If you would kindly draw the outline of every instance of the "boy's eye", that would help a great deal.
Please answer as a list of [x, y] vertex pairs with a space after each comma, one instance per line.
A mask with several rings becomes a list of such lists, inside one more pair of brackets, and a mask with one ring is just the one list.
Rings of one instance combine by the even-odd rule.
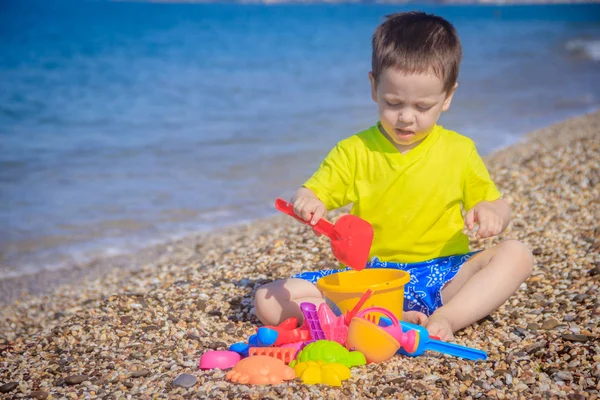
[[386, 104], [391, 107], [397, 107], [401, 105], [401, 103], [391, 102], [386, 100]]
[[426, 111], [432, 108], [432, 106], [428, 105], [417, 105], [417, 109], [421, 111]]

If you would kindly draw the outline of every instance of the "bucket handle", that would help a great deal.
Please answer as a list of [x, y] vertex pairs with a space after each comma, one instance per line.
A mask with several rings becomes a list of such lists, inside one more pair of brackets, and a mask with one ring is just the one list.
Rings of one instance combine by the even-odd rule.
[[396, 316], [391, 312], [387, 309], [380, 307], [370, 307], [360, 311], [355, 317], [359, 317], [364, 318], [364, 316], [370, 313], [379, 313], [384, 315], [391, 320], [393, 326], [399, 326], [399, 322]]

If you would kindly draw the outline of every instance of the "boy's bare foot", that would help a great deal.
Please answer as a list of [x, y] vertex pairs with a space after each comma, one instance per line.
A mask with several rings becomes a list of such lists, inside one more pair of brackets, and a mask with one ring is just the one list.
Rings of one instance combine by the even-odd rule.
[[441, 314], [434, 312], [423, 324], [428, 331], [430, 335], [437, 336], [444, 341], [449, 341], [454, 339], [453, 330], [451, 321], [445, 316]]
[[427, 320], [427, 316], [423, 313], [415, 311], [406, 311], [402, 313], [402, 320], [411, 323], [415, 324], [420, 325], [424, 324]]

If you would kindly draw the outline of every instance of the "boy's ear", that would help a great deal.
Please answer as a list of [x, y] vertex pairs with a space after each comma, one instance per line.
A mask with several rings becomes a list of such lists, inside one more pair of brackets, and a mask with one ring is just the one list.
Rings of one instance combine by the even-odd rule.
[[368, 74], [371, 86], [371, 92], [372, 98], [375, 103], [377, 103], [377, 102], [376, 83], [374, 78], [372, 72], [369, 72]]
[[451, 104], [451, 102], [453, 98], [453, 96], [458, 86], [458, 83], [455, 83], [454, 87], [452, 88], [444, 101], [442, 109], [442, 112], [444, 112], [448, 110]]

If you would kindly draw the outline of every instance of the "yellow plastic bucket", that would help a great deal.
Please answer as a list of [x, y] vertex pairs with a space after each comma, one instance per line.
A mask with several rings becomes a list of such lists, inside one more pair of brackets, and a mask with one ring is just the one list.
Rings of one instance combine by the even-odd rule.
[[345, 271], [323, 277], [317, 281], [317, 288], [330, 300], [338, 306], [343, 313], [350, 311], [368, 289], [372, 289], [372, 294], [362, 308], [374, 306], [386, 308], [394, 314], [398, 319], [402, 320], [404, 293], [404, 285], [410, 281], [409, 273], [401, 270], [391, 269], [370, 268], [359, 271]]

